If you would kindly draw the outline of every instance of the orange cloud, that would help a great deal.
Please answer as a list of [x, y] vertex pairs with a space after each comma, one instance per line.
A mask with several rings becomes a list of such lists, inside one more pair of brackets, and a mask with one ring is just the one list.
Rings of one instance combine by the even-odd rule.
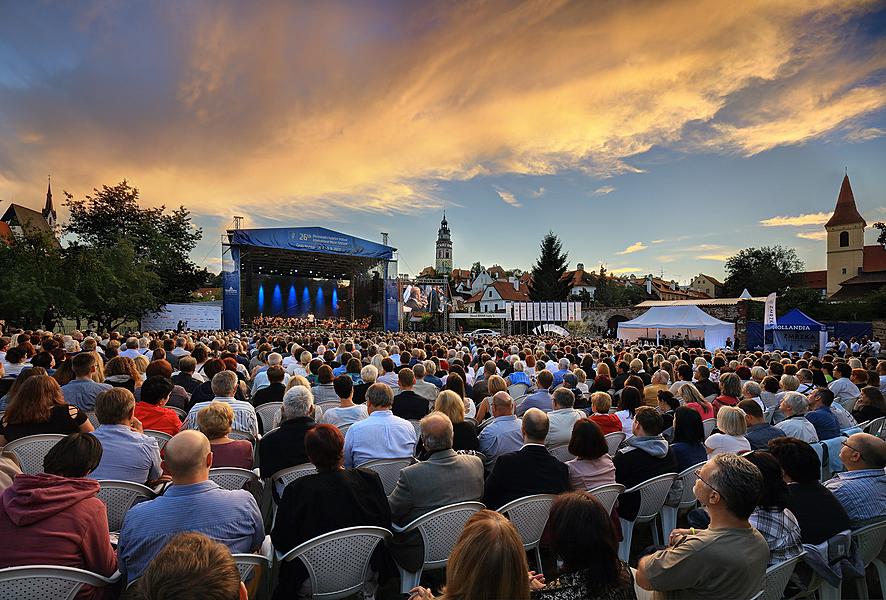
[[644, 250], [648, 247], [648, 246], [639, 241], [632, 244], [624, 250], [616, 253], [616, 254], [621, 255], [625, 255], [630, 254]]
[[792, 216], [777, 216], [759, 221], [762, 226], [767, 227], [794, 226], [798, 227], [814, 225], [823, 225], [831, 218], [831, 213], [823, 212], [811, 213]]

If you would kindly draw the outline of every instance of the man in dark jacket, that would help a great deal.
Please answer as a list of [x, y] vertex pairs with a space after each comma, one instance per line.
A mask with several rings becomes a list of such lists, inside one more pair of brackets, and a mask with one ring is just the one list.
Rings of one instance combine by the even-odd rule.
[[188, 356], [184, 356], [179, 359], [178, 364], [179, 372], [171, 377], [174, 384], [182, 387], [188, 394], [192, 394], [203, 382], [193, 376], [196, 369], [196, 360], [192, 357]]
[[[679, 469], [667, 442], [661, 435], [663, 425], [662, 418], [654, 408], [645, 406], [637, 408], [633, 424], [633, 436], [625, 441], [625, 445], [616, 454], [613, 460], [616, 468], [616, 482], [623, 485], [628, 489], [651, 478], [667, 473], [678, 473]], [[636, 517], [639, 507], [640, 493], [622, 494], [619, 498], [618, 512], [621, 517], [631, 520]]]
[[282, 366], [278, 365], [274, 365], [268, 368], [267, 373], [269, 385], [262, 388], [253, 395], [252, 400], [253, 406], [257, 407], [263, 404], [271, 402], [282, 402], [286, 389], [283, 383], [285, 376], [285, 372]]
[[407, 420], [419, 420], [429, 413], [429, 403], [426, 398], [416, 393], [413, 389], [415, 382], [415, 375], [411, 368], [406, 367], [400, 370], [398, 374], [398, 382], [401, 392], [394, 397], [393, 406], [392, 411], [394, 415]]
[[283, 399], [283, 420], [280, 426], [263, 437], [259, 442], [260, 477], [269, 478], [280, 470], [309, 462], [304, 443], [304, 437], [307, 431], [315, 426], [314, 414], [315, 408], [310, 390], [301, 386], [295, 386], [286, 392]]
[[558, 494], [569, 489], [568, 467], [549, 453], [544, 444], [549, 428], [548, 415], [540, 409], [531, 408], [522, 416], [522, 429], [524, 444], [520, 450], [499, 456], [491, 473], [487, 479], [483, 503], [491, 509], [496, 509], [515, 499], [534, 494]]

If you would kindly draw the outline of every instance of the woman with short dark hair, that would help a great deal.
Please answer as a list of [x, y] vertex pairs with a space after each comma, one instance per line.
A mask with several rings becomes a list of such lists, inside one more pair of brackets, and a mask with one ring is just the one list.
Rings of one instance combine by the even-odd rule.
[[568, 447], [569, 452], [577, 458], [566, 462], [569, 472], [570, 488], [578, 490], [587, 490], [597, 486], [615, 483], [615, 467], [611, 458], [608, 453], [607, 443], [600, 427], [594, 422], [588, 419], [581, 419], [573, 425], [572, 435]]
[[670, 446], [678, 466], [681, 471], [691, 466], [707, 460], [707, 452], [704, 445], [704, 430], [700, 414], [691, 408], [682, 406], [675, 410], [673, 422], [673, 433]]
[[[17, 475], [0, 500], [0, 538], [6, 541], [0, 545], [0, 568], [29, 565], [55, 565], [79, 568], [107, 577], [115, 572], [117, 564], [116, 556], [108, 535], [107, 511], [102, 501], [95, 497], [100, 488], [99, 482], [86, 478], [99, 464], [102, 454], [102, 445], [93, 435], [75, 432], [60, 441], [45, 455], [43, 473]], [[76, 597], [80, 599], [95, 597], [93, 588], [86, 588]]]

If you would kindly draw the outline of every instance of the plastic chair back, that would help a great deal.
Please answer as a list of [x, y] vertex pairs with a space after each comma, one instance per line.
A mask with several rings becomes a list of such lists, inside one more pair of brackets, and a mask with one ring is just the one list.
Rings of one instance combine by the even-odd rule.
[[256, 481], [259, 477], [254, 471], [235, 467], [219, 467], [217, 468], [211, 468], [209, 472], [209, 480], [215, 482], [222, 488], [226, 490], [240, 490], [251, 481]]
[[764, 576], [763, 583], [763, 600], [781, 600], [784, 594], [785, 589], [795, 569], [797, 563], [801, 561], [805, 555], [805, 551], [790, 559], [783, 561], [768, 568]]
[[157, 440], [159, 448], [162, 451], [166, 444], [172, 437], [171, 435], [165, 432], [147, 429], [143, 431], [144, 434]]
[[568, 445], [560, 445], [549, 448], [550, 454], [556, 458], [561, 462], [566, 462], [577, 458], [568, 451]]
[[103, 577], [92, 572], [72, 567], [40, 565], [22, 566], [0, 569], [0, 600], [17, 600], [37, 598], [41, 600], [73, 600], [84, 585], [88, 585], [99, 588], [116, 582], [120, 576], [119, 572], [110, 578]]
[[716, 419], [712, 418], [702, 420], [705, 440], [711, 435], [713, 431], [716, 426]]
[[611, 514], [619, 495], [623, 493], [625, 489], [625, 485], [614, 483], [595, 487], [588, 490], [588, 492], [595, 496], [603, 505], [607, 512]]
[[313, 464], [309, 463], [298, 465], [280, 470], [272, 475], [271, 479], [276, 488], [279, 497], [282, 497], [285, 487], [290, 483], [304, 476], [316, 474], [317, 470]]
[[359, 467], [376, 471], [381, 479], [386, 495], [390, 495], [394, 489], [400, 476], [400, 471], [414, 462], [413, 457], [403, 457], [405, 458], [382, 459], [372, 460], [357, 466]]
[[282, 417], [282, 402], [270, 402], [262, 404], [255, 408], [256, 413], [262, 426], [262, 431], [268, 432], [275, 428], [280, 424]]
[[132, 506], [141, 500], [149, 500], [156, 497], [155, 492], [146, 486], [134, 482], [111, 480], [99, 480], [100, 488], [97, 496], [106, 506], [109, 528], [109, 532], [119, 532], [122, 527], [125, 515]]
[[625, 493], [640, 492], [640, 505], [635, 521], [645, 521], [652, 520], [660, 512], [677, 477], [676, 473], [666, 473], [647, 480], [625, 491]]
[[523, 540], [524, 548], [528, 550], [534, 549], [538, 545], [549, 516], [551, 506], [556, 496], [551, 494], [538, 494], [523, 497], [512, 501], [499, 508], [497, 512], [506, 515], [514, 525]]
[[67, 436], [60, 434], [38, 434], [17, 439], [7, 443], [3, 450], [15, 454], [23, 473], [32, 474], [43, 472], [43, 461], [47, 453], [61, 440]]
[[623, 432], [612, 432], [604, 436], [608, 449], [608, 453], [610, 457], [614, 457], [619, 447], [626, 438], [626, 434]]

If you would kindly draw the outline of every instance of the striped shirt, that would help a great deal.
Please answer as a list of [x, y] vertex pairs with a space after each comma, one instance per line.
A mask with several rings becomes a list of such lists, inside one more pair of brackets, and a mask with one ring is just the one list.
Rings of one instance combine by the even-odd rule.
[[212, 401], [227, 402], [233, 408], [234, 414], [234, 420], [232, 425], [232, 429], [251, 433], [256, 439], [259, 433], [257, 416], [254, 408], [251, 404], [231, 398], [221, 397], [217, 397], [210, 401], [199, 402], [192, 407], [182, 426], [182, 430], [187, 429], [198, 429], [197, 422], [197, 412], [203, 408], [210, 405]]
[[854, 524], [882, 516], [886, 502], [886, 476], [883, 469], [863, 469], [838, 473], [835, 477], [823, 483], [837, 498]]

